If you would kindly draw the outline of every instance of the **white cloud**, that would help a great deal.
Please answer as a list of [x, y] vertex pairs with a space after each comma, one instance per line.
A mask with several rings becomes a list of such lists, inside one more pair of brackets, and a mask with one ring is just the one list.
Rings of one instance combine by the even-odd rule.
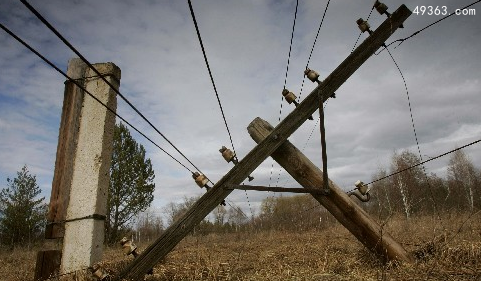
[[[172, 142], [215, 182], [233, 167], [223, 160], [218, 150], [221, 146], [230, 144], [205, 65], [186, 1], [75, 1], [30, 1], [35, 7], [92, 62], [112, 61], [122, 69], [121, 90]], [[247, 125], [258, 115], [273, 125], [277, 125], [295, 3], [266, 1], [210, 1], [193, 2], [205, 47], [237, 152], [242, 159], [255, 145], [246, 132]], [[479, 85], [479, 31], [476, 17], [454, 17], [430, 28], [392, 51], [407, 80], [413, 113], [422, 153], [433, 156], [479, 137], [480, 104]], [[409, 148], [416, 150], [403, 82], [387, 53], [371, 57], [337, 92], [339, 98], [329, 101], [326, 110], [326, 123], [330, 176], [341, 186], [351, 186], [356, 179], [367, 181], [379, 166], [388, 165], [393, 151]], [[0, 159], [10, 159], [0, 163], [0, 180], [13, 174], [26, 162], [37, 175], [42, 187], [48, 188], [52, 178], [63, 92], [63, 77], [51, 70], [7, 35], [0, 31]], [[372, 4], [335, 2], [330, 5], [309, 66], [325, 77], [348, 55], [359, 33], [355, 21], [358, 17], [367, 17]], [[0, 3], [0, 20], [64, 69], [72, 53], [17, 1], [7, 0]], [[182, 197], [202, 194], [187, 171], [134, 132], [137, 140], [145, 145], [155, 168], [157, 185], [155, 205], [160, 208], [170, 201], [181, 201]], [[286, 87], [299, 95], [303, 71], [326, 3], [312, 0], [300, 3]], [[308, 121], [289, 139], [317, 164], [321, 165], [318, 127], [313, 130], [314, 122]], [[119, 99], [118, 112], [186, 165], [186, 161]], [[407, 36], [439, 18], [413, 15], [389, 41]], [[268, 158], [253, 174], [256, 184], [275, 184], [279, 173], [278, 165], [273, 166], [273, 181], [269, 181], [272, 160]], [[450, 10], [463, 5], [470, 1], [428, 1], [422, 5], [447, 5]], [[244, 193], [235, 191], [228, 199], [249, 210]], [[248, 195], [252, 206], [258, 206], [265, 194], [253, 192]], [[374, 30], [385, 18], [374, 11], [369, 21]], [[285, 172], [281, 172], [279, 185], [296, 185]], [[427, 166], [432, 171], [441, 171], [447, 160], [440, 160]], [[476, 164], [481, 167], [478, 149], [473, 146], [469, 152]], [[301, 99], [316, 86], [309, 81], [305, 81]], [[291, 105], [283, 104], [282, 119], [294, 109]], [[405, 2], [411, 9], [420, 3], [410, 0]], [[398, 4], [388, 3], [392, 12]], [[368, 36], [362, 34], [359, 44]], [[313, 136], [306, 142], [312, 130]]]

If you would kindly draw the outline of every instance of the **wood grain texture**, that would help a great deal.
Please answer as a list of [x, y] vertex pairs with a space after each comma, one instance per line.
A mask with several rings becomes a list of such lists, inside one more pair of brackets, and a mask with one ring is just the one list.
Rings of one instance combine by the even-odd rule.
[[[84, 95], [82, 90], [72, 82], [66, 80], [65, 85], [64, 97], [61, 120], [54, 173], [48, 213], [46, 221], [55, 223], [66, 220], [66, 212], [69, 201], [70, 187], [72, 178], [74, 157], [77, 145], [81, 111]], [[69, 62], [68, 75], [74, 79], [82, 78], [86, 69], [86, 65], [78, 59], [74, 59]], [[63, 238], [64, 234], [64, 224], [47, 224], [45, 231], [45, 239]]]
[[280, 192], [301, 193], [313, 193], [321, 195], [325, 194], [324, 193], [324, 191], [317, 189], [306, 187], [308, 188], [297, 188], [275, 187], [258, 186], [250, 185], [237, 185], [227, 184], [224, 188], [231, 189], [245, 190], [258, 191], [262, 191], [267, 192], [265, 191], [274, 192]]
[[41, 251], [37, 252], [36, 266], [35, 270], [34, 281], [46, 280], [50, 277], [56, 275], [59, 271], [59, 267], [61, 260], [61, 250], [48, 250], [46, 251]]
[[[274, 129], [272, 133], [268, 136], [255, 147], [235, 166], [206, 193], [180, 218], [168, 228], [162, 235], [123, 270], [116, 278], [120, 279], [139, 280], [182, 240], [195, 226], [233, 191], [224, 188], [224, 184], [239, 184], [285, 141], [294, 132], [299, 128], [318, 107], [320, 96], [324, 101], [345, 82], [393, 33], [409, 16], [411, 12], [405, 5], [401, 5], [392, 15], [389, 19], [385, 20], [376, 31], [361, 44], [317, 87], [309, 94], [299, 106], [295, 109]], [[346, 210], [338, 210], [343, 213]]]
[[[394, 240], [389, 234], [383, 231], [382, 227], [369, 217], [370, 216], [333, 182], [329, 180], [329, 187], [330, 191], [329, 195], [323, 195], [312, 193], [312, 196], [321, 204], [344, 226], [362, 243], [370, 250], [378, 254], [385, 260], [391, 260], [407, 262], [413, 262], [412, 258], [401, 245]], [[323, 188], [323, 172], [317, 167], [301, 152], [287, 140], [272, 154], [273, 159], [277, 162], [297, 181], [303, 186], [309, 188], [316, 187]], [[249, 134], [256, 142], [260, 142], [272, 132], [273, 128], [270, 124], [260, 118], [256, 118], [248, 127]]]

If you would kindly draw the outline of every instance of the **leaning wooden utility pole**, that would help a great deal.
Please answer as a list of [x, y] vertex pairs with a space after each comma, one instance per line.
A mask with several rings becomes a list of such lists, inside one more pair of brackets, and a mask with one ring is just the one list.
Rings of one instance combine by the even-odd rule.
[[[389, 234], [383, 231], [382, 227], [369, 217], [369, 215], [333, 182], [329, 180], [329, 196], [319, 194], [311, 193], [314, 198], [322, 205], [344, 226], [362, 243], [370, 250], [375, 252], [387, 260], [407, 261], [411, 262], [412, 258], [401, 245], [394, 240]], [[287, 140], [270, 156], [275, 160], [300, 184], [306, 188], [318, 187], [320, 190], [324, 183], [322, 171], [316, 166], [301, 152]], [[270, 124], [260, 118], [256, 118], [248, 127], [248, 131], [252, 138], [258, 143], [267, 137], [274, 129]]]
[[206, 193], [181, 217], [174, 223], [152, 244], [125, 268], [116, 278], [121, 279], [139, 280], [182, 240], [190, 231], [232, 192], [226, 185], [238, 185], [281, 145], [285, 142], [290, 135], [294, 132], [319, 108], [319, 99], [326, 100], [378, 49], [412, 13], [405, 5], [402, 5], [386, 20], [320, 84], [273, 130], [271, 134], [262, 141], [255, 147]]

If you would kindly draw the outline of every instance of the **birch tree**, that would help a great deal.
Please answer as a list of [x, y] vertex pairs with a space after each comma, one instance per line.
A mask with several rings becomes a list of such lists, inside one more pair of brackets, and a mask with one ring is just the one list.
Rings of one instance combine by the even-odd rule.
[[[464, 194], [461, 196], [456, 196], [450, 195], [454, 200], [464, 198], [468, 208], [471, 211], [473, 211], [475, 206], [475, 194], [476, 190], [479, 185], [479, 176], [476, 170], [474, 165], [467, 155], [465, 154], [463, 150], [459, 150], [454, 152], [449, 161], [447, 171], [447, 175], [449, 183], [448, 186], [450, 186], [450, 193], [457, 192], [457, 195]], [[457, 202], [460, 204], [457, 206], [461, 206], [464, 204], [461, 202]]]

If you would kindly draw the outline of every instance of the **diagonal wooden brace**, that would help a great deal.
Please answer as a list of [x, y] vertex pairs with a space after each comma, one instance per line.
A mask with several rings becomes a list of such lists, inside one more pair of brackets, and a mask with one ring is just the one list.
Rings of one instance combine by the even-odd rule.
[[235, 166], [206, 193], [180, 218], [174, 223], [155, 241], [147, 248], [133, 261], [120, 272], [116, 279], [139, 280], [166, 255], [199, 223], [233, 191], [225, 188], [225, 184], [239, 184], [245, 179], [293, 133], [319, 108], [319, 92], [325, 101], [330, 96], [380, 47], [412, 13], [405, 5], [402, 5], [386, 20], [335, 69], [331, 74], [308, 95], [268, 136], [255, 147]]
[[[383, 231], [382, 227], [369, 217], [370, 216], [333, 182], [329, 180], [329, 187], [330, 193], [327, 195], [312, 193], [310, 194], [322, 205], [344, 226], [363, 244], [370, 250], [378, 254], [385, 260], [391, 260], [407, 262], [412, 262], [413, 259], [400, 244], [395, 241], [389, 234]], [[297, 181], [303, 186], [307, 188], [318, 187], [320, 190], [323, 186], [323, 172], [316, 166], [290, 142], [287, 140], [270, 156], [276, 161]], [[257, 117], [248, 127], [248, 132], [255, 141], [259, 143], [271, 133], [274, 128], [267, 122]]]

